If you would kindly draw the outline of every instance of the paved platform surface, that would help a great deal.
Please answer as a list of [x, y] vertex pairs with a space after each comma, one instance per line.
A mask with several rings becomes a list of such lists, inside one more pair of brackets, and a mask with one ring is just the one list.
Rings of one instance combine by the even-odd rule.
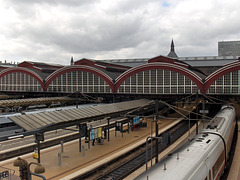
[[[128, 150], [142, 141], [145, 142], [146, 138], [155, 130], [152, 124], [149, 119], [147, 128], [142, 128], [129, 132], [129, 135], [127, 132], [122, 135], [120, 132], [117, 132], [117, 136], [115, 138], [115, 130], [111, 131], [110, 136], [110, 143], [106, 139], [103, 144], [99, 144], [95, 143], [95, 146], [90, 145], [90, 149], [88, 149], [88, 144], [86, 144], [84, 139], [82, 139], [82, 143], [85, 147], [85, 152], [79, 152], [78, 147], [78, 140], [70, 142], [64, 144], [64, 152], [62, 155], [62, 164], [60, 167], [58, 164], [58, 154], [61, 150], [60, 145], [41, 151], [41, 164], [45, 167], [46, 171], [43, 175], [49, 180], [69, 179], [70, 175], [75, 174], [80, 174], [84, 171], [86, 171], [94, 166], [98, 166], [102, 163], [110, 158], [114, 158], [114, 156], [118, 156], [118, 154]], [[19, 173], [19, 169], [13, 166], [13, 163], [16, 158], [0, 162], [0, 166], [11, 169], [16, 170], [15, 174], [18, 175]], [[176, 123], [176, 119], [166, 119], [161, 121], [159, 125], [159, 129], [167, 128], [172, 122]], [[25, 155], [20, 157], [24, 159], [29, 162], [36, 162], [36, 160], [32, 158], [32, 153]], [[35, 170], [34, 169], [34, 165], [31, 165], [31, 171]], [[40, 179], [36, 178], [33, 175], [33, 179]]]
[[228, 176], [227, 180], [239, 180], [240, 178], [240, 106], [237, 101], [236, 102], [233, 98], [232, 100], [231, 98], [232, 104], [233, 102], [236, 110], [236, 113], [238, 121], [237, 120], [238, 126], [238, 135], [236, 147], [234, 154], [233, 160], [231, 166]]
[[[238, 130], [238, 138], [235, 151], [232, 164], [231, 167], [228, 177], [229, 180], [239, 180], [240, 178], [240, 131]], [[238, 129], [240, 128], [240, 122], [238, 119]]]

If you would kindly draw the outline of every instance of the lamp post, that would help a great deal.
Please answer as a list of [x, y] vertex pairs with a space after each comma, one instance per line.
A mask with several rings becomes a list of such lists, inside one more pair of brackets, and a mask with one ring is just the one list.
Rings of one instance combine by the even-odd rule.
[[37, 144], [37, 148], [38, 158], [37, 158], [39, 165], [40, 163], [40, 141], [44, 141], [44, 133], [36, 133], [35, 136], [35, 141]]
[[[39, 163], [31, 162], [29, 165], [27, 161], [19, 157], [14, 161], [14, 166], [17, 167], [19, 167], [19, 171], [20, 173], [19, 178], [20, 176], [21, 180], [29, 180], [33, 179], [31, 177], [32, 175], [40, 177], [44, 180], [46, 180], [46, 178], [42, 175], [40, 175], [40, 174], [45, 172], [45, 168]], [[34, 170], [34, 172], [31, 172], [30, 170], [30, 166], [33, 164], [37, 165]]]
[[198, 120], [199, 122], [198, 117], [199, 119], [198, 114], [199, 113], [198, 110], [199, 100], [198, 96], [198, 92], [197, 91], [196, 98], [196, 114], [197, 112], [196, 117], [197, 121], [196, 126], [196, 134], [198, 134]]

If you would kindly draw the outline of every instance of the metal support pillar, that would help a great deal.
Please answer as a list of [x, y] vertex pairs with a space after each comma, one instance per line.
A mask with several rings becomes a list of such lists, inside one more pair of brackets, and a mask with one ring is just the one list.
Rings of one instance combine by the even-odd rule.
[[44, 133], [40, 132], [41, 133], [36, 133], [35, 136], [35, 142], [37, 143], [37, 147], [38, 159], [38, 163], [40, 163], [40, 141], [44, 141]]
[[205, 113], [205, 98], [203, 96], [202, 107], [202, 119], [203, 123], [202, 121], [203, 125], [203, 129], [204, 127]]
[[158, 163], [158, 137], [157, 139], [158, 135], [158, 122], [159, 118], [158, 111], [158, 102], [159, 104], [158, 100], [155, 100], [155, 109], [156, 117], [155, 126], [156, 130], [155, 128], [156, 132], [155, 131], [156, 140], [155, 138], [156, 146], [156, 152], [155, 163]]
[[121, 121], [121, 126], [122, 136], [123, 138], [123, 123]]
[[199, 111], [198, 107], [199, 101], [198, 93], [197, 91], [196, 98], [196, 114], [197, 112], [196, 117], [197, 121], [196, 126], [196, 136], [198, 133], [198, 129], [199, 131], [198, 127], [199, 129], [198, 124], [198, 117], [199, 119], [198, 115]]
[[188, 137], [190, 141], [191, 132], [190, 131], [191, 127], [190, 123], [191, 117], [191, 113], [190, 111], [189, 115], [188, 119], [189, 117], [188, 121], [189, 120], [188, 126], [189, 130], [189, 137]]
[[117, 131], [118, 123], [116, 121], [115, 124], [115, 138], [117, 134], [116, 135]]
[[88, 149], [90, 149], [90, 130], [88, 133], [88, 138], [89, 136], [88, 141]]
[[78, 108], [78, 92], [76, 92], [76, 108]]
[[65, 152], [64, 151], [63, 146], [63, 141], [61, 141], [61, 153]]
[[114, 93], [113, 98], [113, 103], [117, 102], [116, 101], [116, 95]]
[[62, 164], [62, 153], [60, 151], [58, 154], [58, 166], [61, 166]]
[[37, 144], [38, 158], [38, 163], [40, 163], [40, 142], [41, 141], [37, 140]]
[[129, 135], [130, 123], [130, 118], [128, 118], [128, 133]]
[[81, 152], [81, 135], [82, 127], [83, 126], [79, 125], [79, 152]]
[[108, 141], [110, 141], [110, 119], [108, 119]]

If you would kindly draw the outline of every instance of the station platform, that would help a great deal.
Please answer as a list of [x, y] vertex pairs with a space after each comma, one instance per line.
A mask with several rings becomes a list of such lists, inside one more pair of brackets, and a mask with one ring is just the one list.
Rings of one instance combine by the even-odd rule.
[[240, 127], [240, 120], [238, 120], [238, 138], [235, 151], [234, 154], [233, 160], [231, 166], [230, 171], [228, 175], [228, 179], [231, 180], [239, 180], [240, 178], [240, 155], [239, 157], [240, 151], [240, 129], [239, 131]]
[[240, 105], [233, 99], [231, 99], [232, 103], [233, 103], [236, 110], [238, 128], [238, 132], [236, 146], [232, 162], [231, 166], [227, 179], [232, 180], [239, 180], [240, 178], [240, 155], [239, 157], [240, 151]]
[[[79, 152], [79, 147], [78, 140], [72, 141], [64, 144], [63, 149], [61, 165], [59, 166], [58, 155], [61, 151], [61, 147], [60, 145], [47, 149], [41, 150], [41, 163], [45, 168], [46, 172], [42, 174], [44, 176], [49, 180], [70, 179], [75, 176], [87, 172], [95, 167], [100, 166], [107, 161], [113, 159], [121, 154], [128, 151], [136, 146], [141, 143], [145, 143], [147, 137], [155, 134], [152, 132], [155, 132], [153, 122], [152, 124], [152, 118], [147, 120], [147, 127], [142, 127], [133, 131], [127, 132], [122, 135], [119, 131], [115, 137], [115, 131], [114, 129], [110, 131], [110, 139], [109, 143], [106, 138], [103, 144], [98, 144], [96, 141], [94, 146], [90, 143], [90, 148], [88, 148], [88, 143], [85, 143], [85, 139], [82, 138], [82, 142], [81, 142], [84, 147], [85, 151]], [[162, 119], [159, 124], [159, 134], [180, 121], [180, 119], [176, 120], [176, 118], [169, 118], [167, 119]], [[0, 162], [1, 167], [7, 168], [15, 170], [15, 175], [19, 175], [19, 168], [13, 166], [14, 161], [18, 158], [13, 158], [8, 160]], [[20, 157], [28, 162], [38, 162], [32, 158], [32, 153], [21, 156]], [[35, 165], [33, 165], [29, 168], [33, 171]], [[40, 179], [37, 177], [32, 176], [32, 179]], [[127, 127], [124, 128], [127, 129]]]

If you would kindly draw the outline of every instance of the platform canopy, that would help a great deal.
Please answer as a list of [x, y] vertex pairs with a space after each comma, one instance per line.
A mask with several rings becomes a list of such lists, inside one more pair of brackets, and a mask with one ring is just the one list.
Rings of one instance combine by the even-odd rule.
[[[59, 103], [62, 102], [70, 102], [75, 101], [75, 99], [70, 97], [42, 97], [40, 98], [28, 98], [22, 99], [0, 100], [0, 107], [17, 107], [24, 106], [39, 105], [52, 104], [53, 102], [61, 104]], [[79, 99], [80, 102], [83, 99]]]
[[68, 109], [66, 110], [46, 112], [41, 112], [33, 114], [22, 115], [12, 116], [8, 118], [13, 121], [20, 126], [26, 131], [46, 130], [54, 126], [56, 128], [61, 126], [61, 128], [65, 126], [75, 125], [86, 122], [106, 117], [108, 116], [111, 117], [115, 115], [119, 115], [138, 108], [144, 107], [149, 105], [152, 101], [147, 99], [143, 99], [139, 100], [136, 100], [124, 102], [109, 104], [103, 105], [99, 105], [88, 107]]

